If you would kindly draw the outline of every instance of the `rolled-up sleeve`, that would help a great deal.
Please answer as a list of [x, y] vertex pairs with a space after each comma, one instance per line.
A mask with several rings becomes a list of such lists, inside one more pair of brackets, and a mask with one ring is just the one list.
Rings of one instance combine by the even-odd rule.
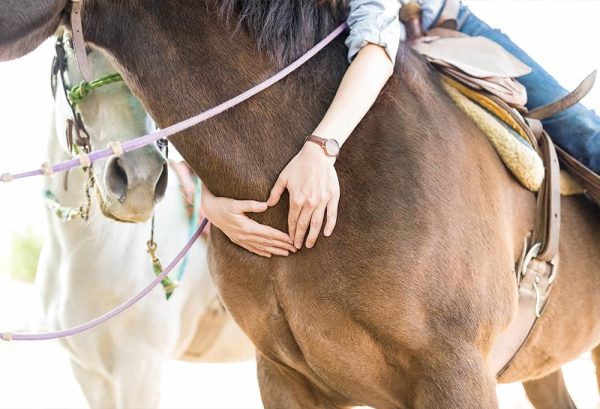
[[370, 43], [378, 45], [384, 48], [390, 59], [394, 64], [400, 41], [406, 38], [404, 26], [400, 24], [399, 18], [400, 0], [349, 0], [350, 10], [347, 21], [350, 31], [345, 43], [349, 49], [348, 56], [350, 62], [361, 48]]

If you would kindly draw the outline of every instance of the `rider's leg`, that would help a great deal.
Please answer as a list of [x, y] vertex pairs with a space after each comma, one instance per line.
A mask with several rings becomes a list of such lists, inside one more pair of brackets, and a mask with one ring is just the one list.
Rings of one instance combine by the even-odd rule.
[[[600, 117], [592, 110], [588, 109], [580, 103], [575, 106], [543, 121], [543, 125], [556, 143], [595, 172], [600, 174]], [[461, 32], [473, 36], [481, 36], [486, 37], [501, 45], [519, 59], [533, 69], [531, 73], [517, 79], [526, 87], [528, 94], [527, 108], [535, 108], [557, 100], [568, 93], [559, 83], [506, 35], [499, 30], [492, 28], [473, 14], [467, 7], [463, 6], [458, 17], [459, 28]]]

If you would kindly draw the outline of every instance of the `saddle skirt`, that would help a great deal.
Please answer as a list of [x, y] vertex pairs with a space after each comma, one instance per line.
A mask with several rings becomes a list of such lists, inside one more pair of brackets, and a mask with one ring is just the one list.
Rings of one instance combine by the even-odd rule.
[[411, 44], [412, 48], [423, 56], [440, 71], [475, 90], [483, 90], [500, 98], [509, 105], [524, 111], [527, 100], [526, 88], [515, 79], [531, 72], [531, 68], [519, 60], [501, 46], [493, 41], [481, 36], [474, 37], [455, 31], [442, 28], [434, 28], [428, 32], [428, 36], [415, 39]]

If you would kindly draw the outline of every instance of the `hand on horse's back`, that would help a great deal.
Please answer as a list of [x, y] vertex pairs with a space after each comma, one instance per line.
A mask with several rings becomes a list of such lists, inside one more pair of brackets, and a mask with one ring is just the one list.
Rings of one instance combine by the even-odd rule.
[[290, 206], [288, 218], [289, 235], [297, 249], [301, 248], [307, 232], [306, 244], [307, 248], [312, 248], [318, 238], [327, 210], [327, 218], [324, 230], [324, 236], [330, 236], [336, 224], [340, 190], [337, 174], [334, 165], [335, 159], [325, 155], [322, 148], [315, 144], [306, 143], [299, 153], [291, 160], [281, 173], [274, 186], [267, 202], [270, 207], [278, 203], [285, 189], [289, 190]]

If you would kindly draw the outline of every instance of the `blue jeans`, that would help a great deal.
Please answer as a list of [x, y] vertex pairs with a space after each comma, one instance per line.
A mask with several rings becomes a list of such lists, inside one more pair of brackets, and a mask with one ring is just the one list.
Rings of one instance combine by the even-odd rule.
[[[565, 111], [555, 115], [543, 121], [544, 127], [551, 136], [554, 142], [595, 172], [600, 174], [600, 118], [594, 111], [587, 108], [580, 103]], [[482, 36], [490, 39], [499, 44], [531, 68], [532, 72], [518, 79], [526, 88], [528, 95], [527, 108], [532, 109], [552, 102], [562, 97], [568, 93], [560, 84], [507, 36], [498, 29], [493, 29], [473, 14], [466, 6], [462, 6], [457, 20], [460, 31], [471, 36]]]

